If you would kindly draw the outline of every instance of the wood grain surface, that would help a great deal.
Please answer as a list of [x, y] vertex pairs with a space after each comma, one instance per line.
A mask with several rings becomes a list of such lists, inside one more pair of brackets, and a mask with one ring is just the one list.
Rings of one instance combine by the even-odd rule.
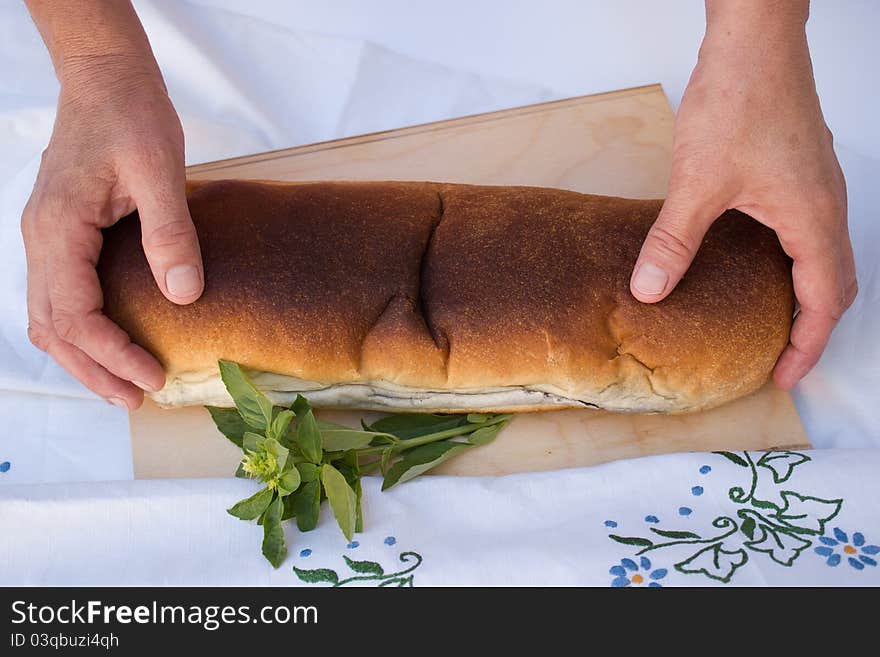
[[[673, 113], [659, 84], [570, 99], [197, 165], [187, 169], [191, 181], [230, 178], [293, 180], [428, 180], [486, 184], [519, 184], [557, 187], [583, 192], [641, 198], [659, 198], [665, 194], [671, 150]], [[790, 395], [766, 386], [750, 396], [708, 412], [675, 416], [615, 414], [586, 409], [523, 414], [516, 417], [495, 442], [445, 464], [437, 473], [464, 475], [493, 475], [591, 465], [618, 459], [671, 452], [804, 446], [809, 445]], [[216, 431], [206, 411], [199, 407], [165, 411], [148, 402], [130, 417], [135, 478], [231, 476], [240, 453]], [[376, 414], [353, 411], [322, 411], [318, 415], [355, 426], [360, 418]]]

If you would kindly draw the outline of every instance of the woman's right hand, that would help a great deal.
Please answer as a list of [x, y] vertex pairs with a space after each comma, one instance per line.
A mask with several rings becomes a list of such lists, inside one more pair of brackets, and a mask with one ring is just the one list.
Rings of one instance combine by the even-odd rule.
[[101, 230], [137, 209], [141, 218], [143, 249], [159, 289], [172, 303], [189, 304], [202, 294], [204, 279], [199, 244], [185, 198], [184, 141], [181, 126], [157, 69], [144, 63], [142, 58], [108, 54], [65, 63], [55, 124], [33, 191], [22, 216], [21, 225], [27, 256], [28, 333], [31, 341], [94, 392], [117, 406], [133, 410], [142, 404], [143, 390], [159, 390], [166, 380], [159, 362], [102, 313], [103, 299], [96, 268], [102, 244]]

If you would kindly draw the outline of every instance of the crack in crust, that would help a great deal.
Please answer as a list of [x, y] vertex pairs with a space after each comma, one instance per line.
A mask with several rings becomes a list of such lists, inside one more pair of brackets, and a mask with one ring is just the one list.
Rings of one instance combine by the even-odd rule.
[[419, 278], [417, 286], [416, 310], [425, 324], [434, 343], [443, 354], [444, 366], [448, 373], [449, 347], [448, 338], [444, 332], [432, 322], [430, 310], [424, 300], [424, 282], [427, 277], [426, 273], [429, 265], [429, 254], [432, 248], [436, 233], [444, 217], [446, 208], [443, 188], [439, 186], [437, 190], [438, 204], [438, 211], [436, 215], [423, 251], [421, 255], [419, 266]]

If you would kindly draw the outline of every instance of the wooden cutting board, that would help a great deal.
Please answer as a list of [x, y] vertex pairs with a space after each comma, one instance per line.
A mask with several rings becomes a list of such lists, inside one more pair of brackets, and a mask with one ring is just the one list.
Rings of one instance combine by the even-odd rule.
[[[428, 180], [483, 184], [516, 184], [558, 187], [582, 192], [657, 199], [665, 194], [671, 152], [673, 113], [660, 85], [653, 85], [541, 104], [198, 165], [188, 168], [191, 181], [231, 178], [297, 180]], [[677, 416], [615, 414], [587, 409], [524, 414], [516, 417], [495, 442], [445, 464], [438, 472], [463, 475], [493, 475], [591, 465], [618, 459], [671, 452], [802, 447], [809, 445], [790, 395], [767, 386], [750, 396], [709, 412]], [[130, 417], [135, 478], [231, 476], [240, 455], [215, 429], [206, 411], [199, 407], [164, 412], [149, 401]], [[376, 417], [375, 413], [326, 411], [318, 415], [356, 426], [360, 417]]]

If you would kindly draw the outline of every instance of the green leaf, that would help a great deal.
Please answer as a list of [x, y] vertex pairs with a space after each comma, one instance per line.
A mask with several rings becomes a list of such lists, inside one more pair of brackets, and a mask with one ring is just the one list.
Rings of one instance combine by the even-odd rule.
[[206, 406], [218, 430], [234, 444], [240, 448], [243, 446], [243, 436], [245, 432], [249, 430], [249, 426], [245, 423], [237, 409], [233, 408], [223, 408], [210, 406]]
[[350, 541], [354, 534], [357, 516], [356, 511], [357, 502], [355, 493], [343, 476], [336, 468], [329, 464], [323, 464], [321, 468], [321, 480], [335, 518], [345, 537]]
[[336, 572], [332, 570], [323, 568], [309, 570], [300, 568], [293, 566], [294, 572], [301, 581], [307, 583], [324, 583], [337, 584], [339, 580]]
[[289, 454], [289, 450], [282, 445], [278, 441], [273, 438], [267, 438], [264, 443], [264, 446], [268, 453], [276, 457], [279, 472], [283, 472], [287, 463]]
[[730, 551], [722, 549], [722, 543], [716, 543], [702, 549], [683, 561], [675, 564], [675, 568], [680, 572], [693, 574], [702, 573], [712, 579], [723, 582], [729, 582], [735, 571], [748, 561], [748, 554], [742, 549]]
[[750, 539], [754, 539], [754, 534], [756, 526], [755, 520], [751, 517], [746, 517], [742, 524], [740, 528], [743, 533]]
[[302, 482], [305, 483], [316, 481], [319, 475], [319, 471], [318, 466], [307, 462], [303, 462], [301, 463], [297, 463], [295, 467], [299, 472]]
[[285, 538], [281, 524], [282, 500], [276, 496], [263, 515], [263, 522], [264, 536], [262, 544], [262, 553], [276, 569], [284, 560], [287, 553]]
[[363, 494], [360, 476], [358, 476], [353, 487], [356, 498], [356, 513], [355, 532], [358, 533], [363, 532], [362, 496]]
[[302, 396], [298, 395], [293, 407], [296, 414], [297, 422], [295, 442], [306, 459], [312, 463], [319, 464], [322, 458], [322, 447], [321, 434], [311, 408]]
[[300, 531], [304, 532], [313, 530], [317, 526], [320, 514], [321, 488], [319, 480], [314, 480], [303, 484], [295, 493], [290, 496], [291, 502], [291, 512], [296, 518], [297, 526]]
[[784, 450], [786, 451], [767, 452], [758, 460], [757, 465], [768, 469], [773, 473], [774, 482], [778, 484], [787, 481], [790, 477], [795, 467], [805, 462], [810, 461], [810, 457], [800, 453]]
[[261, 516], [267, 508], [272, 500], [274, 493], [271, 489], [265, 487], [250, 497], [237, 503], [226, 511], [230, 514], [243, 520], [254, 520]]
[[242, 462], [239, 463], [234, 475], [236, 478], [240, 478], [249, 479], [251, 478], [249, 474], [244, 470]]
[[363, 448], [368, 446], [374, 438], [381, 437], [388, 437], [393, 440], [397, 440], [394, 436], [386, 433], [371, 431], [363, 431], [346, 428], [339, 429], [333, 428], [321, 429], [321, 433], [323, 449], [328, 452], [339, 451], [344, 451]]
[[467, 422], [474, 424], [480, 424], [485, 422], [493, 416], [489, 414], [471, 413], [466, 415]]
[[292, 410], [284, 409], [279, 412], [275, 417], [272, 422], [270, 431], [270, 435], [277, 440], [282, 441], [285, 437], [290, 424], [295, 415]]
[[299, 472], [296, 468], [292, 468], [279, 477], [278, 485], [279, 493], [285, 496], [292, 494], [300, 486], [301, 480]]
[[473, 445], [478, 446], [482, 446], [491, 443], [496, 437], [500, 431], [504, 428], [505, 424], [493, 424], [479, 429], [468, 435], [468, 442]]
[[367, 428], [372, 431], [391, 434], [400, 439], [407, 439], [462, 426], [469, 424], [465, 415], [445, 415], [410, 413], [401, 413], [387, 416], [378, 420]]
[[621, 544], [644, 547], [649, 547], [653, 546], [653, 542], [645, 538], [633, 537], [627, 537], [611, 534], [609, 538]]
[[677, 539], [681, 539], [700, 538], [699, 535], [692, 532], [684, 531], [661, 530], [663, 529], [649, 528], [652, 532], [666, 538]]
[[259, 452], [264, 446], [266, 439], [266, 437], [249, 431], [244, 433], [243, 438], [243, 449], [253, 452]]
[[403, 458], [390, 467], [383, 481], [382, 490], [386, 490], [397, 484], [410, 480], [426, 472], [463, 451], [472, 448], [471, 444], [450, 441], [446, 440], [429, 443], [412, 449], [404, 454]]
[[343, 555], [345, 562], [352, 571], [362, 574], [371, 574], [379, 576], [384, 575], [384, 570], [380, 564], [372, 561], [356, 561], [351, 559], [347, 556]]
[[230, 361], [219, 360], [218, 363], [222, 380], [244, 421], [252, 427], [265, 431], [272, 421], [273, 406], [270, 400], [259, 390], [254, 385], [244, 373], [238, 364]]
[[741, 457], [734, 453], [727, 451], [716, 451], [712, 453], [720, 455], [739, 466], [744, 467], [749, 467], [748, 462]]

